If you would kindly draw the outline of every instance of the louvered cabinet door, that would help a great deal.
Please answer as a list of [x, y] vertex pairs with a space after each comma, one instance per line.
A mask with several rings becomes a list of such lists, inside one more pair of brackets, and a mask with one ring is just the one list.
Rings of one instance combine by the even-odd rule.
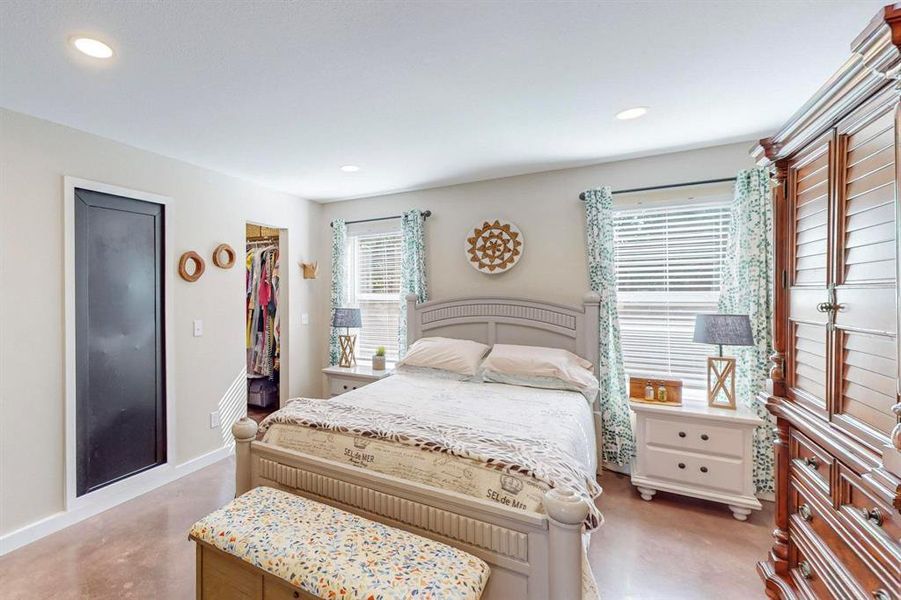
[[832, 226], [831, 208], [833, 191], [830, 175], [833, 156], [833, 134], [830, 133], [799, 153], [790, 166], [788, 171], [789, 229], [789, 296], [786, 376], [790, 395], [797, 401], [823, 417], [827, 418], [828, 378], [827, 350], [830, 342], [826, 315], [816, 310], [817, 305], [826, 299], [831, 274], [830, 263], [830, 233]]
[[875, 98], [844, 120], [838, 127], [836, 168], [838, 197], [835, 230], [835, 325], [833, 347], [835, 353], [832, 410], [833, 423], [876, 451], [886, 442], [896, 420], [890, 410], [898, 395], [897, 294], [897, 126], [897, 94], [890, 92]]

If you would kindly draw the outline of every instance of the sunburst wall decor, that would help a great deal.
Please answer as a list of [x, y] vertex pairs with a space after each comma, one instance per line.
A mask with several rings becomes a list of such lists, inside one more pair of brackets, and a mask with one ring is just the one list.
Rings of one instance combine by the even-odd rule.
[[497, 274], [508, 270], [516, 264], [522, 255], [524, 241], [523, 236], [519, 229], [512, 223], [502, 223], [498, 220], [490, 221], [486, 220], [482, 224], [471, 229], [465, 240], [464, 249], [470, 265], [479, 271], [488, 274]]

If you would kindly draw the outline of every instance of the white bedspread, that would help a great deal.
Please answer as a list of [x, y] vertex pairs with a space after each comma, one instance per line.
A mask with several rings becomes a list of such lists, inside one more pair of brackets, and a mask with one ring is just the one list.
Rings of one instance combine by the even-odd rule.
[[504, 435], [550, 442], [566, 452], [592, 477], [596, 471], [596, 452], [593, 417], [590, 405], [579, 392], [543, 389], [495, 383], [477, 383], [447, 379], [416, 373], [398, 372], [391, 376], [333, 399], [383, 412], [399, 414], [437, 424], [452, 426], [466, 425], [475, 429]]

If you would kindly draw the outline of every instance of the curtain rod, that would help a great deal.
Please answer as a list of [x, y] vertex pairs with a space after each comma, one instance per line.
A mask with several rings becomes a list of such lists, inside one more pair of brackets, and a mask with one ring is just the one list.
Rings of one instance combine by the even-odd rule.
[[[361, 223], [375, 222], [380, 221], [398, 219], [402, 218], [402, 215], [396, 215], [394, 216], [381, 217], [348, 221], [345, 222], [346, 225]], [[431, 210], [426, 210], [421, 213], [424, 220], [431, 216], [432, 214]], [[330, 227], [334, 226], [330, 222]]]
[[[664, 189], [676, 188], [730, 182], [735, 182], [735, 177], [724, 178], [705, 180], [701, 180], [689, 182], [654, 186], [639, 188], [635, 188], [613, 191], [612, 194], [616, 195], [659, 190]], [[580, 200], [585, 201], [585, 195], [584, 192], [579, 195]]]

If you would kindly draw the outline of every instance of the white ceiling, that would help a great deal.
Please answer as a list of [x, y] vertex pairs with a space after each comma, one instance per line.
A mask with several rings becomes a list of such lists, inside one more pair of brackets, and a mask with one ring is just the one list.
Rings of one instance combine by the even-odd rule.
[[[158, 1], [6, 0], [0, 3], [0, 105], [312, 199], [324, 201], [589, 164], [628, 156], [749, 139], [774, 131], [849, 56], [849, 43], [886, 0], [846, 2], [770, 1], [601, 2], [447, 1], [442, 2], [169, 0]], [[66, 45], [74, 33], [92, 34], [112, 44], [117, 56], [103, 65], [79, 55]], [[639, 104], [652, 107], [643, 119], [624, 122], [613, 119], [618, 110]], [[356, 174], [339, 171], [347, 163], [362, 167]]]

